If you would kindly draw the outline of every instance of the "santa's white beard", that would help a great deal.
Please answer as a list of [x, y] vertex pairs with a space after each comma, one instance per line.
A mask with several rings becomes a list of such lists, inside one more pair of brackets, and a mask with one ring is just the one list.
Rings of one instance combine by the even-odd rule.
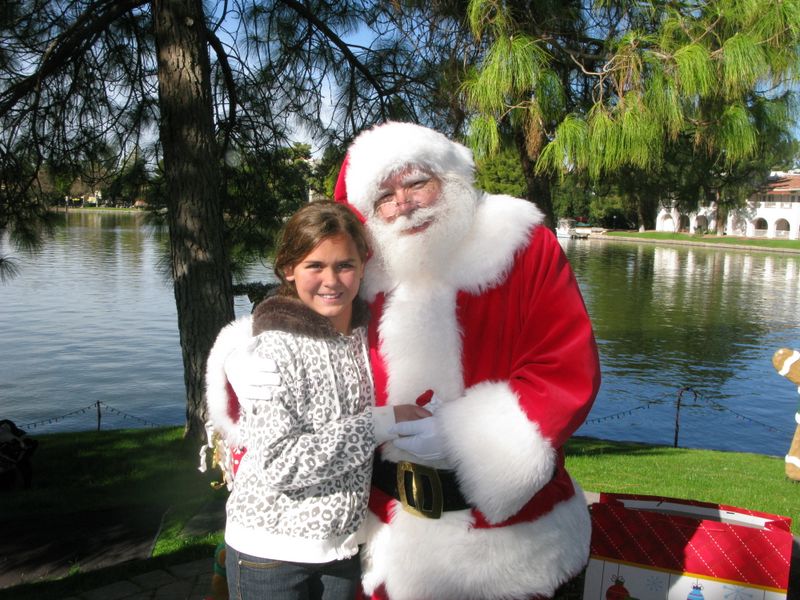
[[[474, 187], [456, 178], [442, 178], [442, 190], [439, 198], [432, 206], [417, 209], [408, 216], [400, 216], [391, 223], [386, 223], [374, 216], [367, 222], [373, 242], [373, 258], [381, 262], [387, 275], [395, 281], [441, 278], [450, 271], [451, 264], [460, 244], [473, 226], [479, 193]], [[402, 233], [430, 221], [430, 225], [422, 231], [412, 234]]]

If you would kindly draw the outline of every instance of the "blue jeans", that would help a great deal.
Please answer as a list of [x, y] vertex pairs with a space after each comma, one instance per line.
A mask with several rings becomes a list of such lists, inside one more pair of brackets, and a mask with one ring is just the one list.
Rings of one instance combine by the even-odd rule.
[[226, 556], [226, 573], [230, 600], [352, 600], [356, 597], [361, 575], [360, 559], [358, 554], [350, 558], [326, 563], [296, 563], [256, 557], [239, 552], [227, 545]]

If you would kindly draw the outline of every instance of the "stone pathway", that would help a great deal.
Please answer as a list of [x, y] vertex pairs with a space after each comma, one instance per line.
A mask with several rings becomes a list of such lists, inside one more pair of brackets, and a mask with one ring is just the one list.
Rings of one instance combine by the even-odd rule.
[[213, 569], [213, 558], [207, 558], [173, 566], [134, 576], [129, 579], [77, 594], [63, 600], [203, 600], [211, 596], [211, 581]]
[[[200, 559], [133, 576], [128, 579], [98, 588], [81, 592], [63, 600], [203, 600], [211, 598], [211, 582], [213, 574], [213, 555], [208, 558]], [[183, 532], [187, 535], [201, 535], [223, 529], [225, 520], [224, 509], [224, 497], [220, 496], [203, 507], [185, 526]]]

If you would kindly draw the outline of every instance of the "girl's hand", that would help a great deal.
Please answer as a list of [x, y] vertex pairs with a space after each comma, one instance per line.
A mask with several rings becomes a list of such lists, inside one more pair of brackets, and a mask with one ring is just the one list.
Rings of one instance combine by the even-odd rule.
[[431, 412], [415, 404], [395, 405], [394, 410], [395, 422], [412, 421], [426, 418], [432, 416]]

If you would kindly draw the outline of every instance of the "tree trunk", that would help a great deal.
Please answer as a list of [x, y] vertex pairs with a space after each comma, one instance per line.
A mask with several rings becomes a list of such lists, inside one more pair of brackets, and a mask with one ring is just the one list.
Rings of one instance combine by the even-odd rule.
[[634, 195], [636, 199], [637, 221], [637, 230], [647, 230], [647, 211], [645, 205], [644, 194], [638, 193]]
[[545, 225], [551, 229], [555, 229], [555, 220], [552, 202], [552, 191], [550, 179], [547, 175], [542, 176], [535, 174], [535, 161], [529, 156], [525, 139], [525, 133], [519, 130], [515, 135], [515, 143], [520, 157], [521, 165], [526, 182], [527, 189], [526, 198], [535, 204], [543, 212], [545, 219]]
[[712, 201], [715, 203], [715, 209], [716, 231], [717, 235], [724, 235], [727, 223], [728, 210], [727, 206], [723, 206], [721, 199], [721, 195], [718, 190], [715, 190]]
[[153, 0], [153, 22], [157, 49], [160, 115], [160, 129], [166, 183], [171, 262], [186, 386], [186, 438], [201, 439], [205, 418], [204, 375], [208, 353], [220, 329], [234, 317], [231, 276], [224, 246], [224, 227], [220, 199], [220, 168], [213, 123], [209, 60], [206, 40], [202, 0]]

